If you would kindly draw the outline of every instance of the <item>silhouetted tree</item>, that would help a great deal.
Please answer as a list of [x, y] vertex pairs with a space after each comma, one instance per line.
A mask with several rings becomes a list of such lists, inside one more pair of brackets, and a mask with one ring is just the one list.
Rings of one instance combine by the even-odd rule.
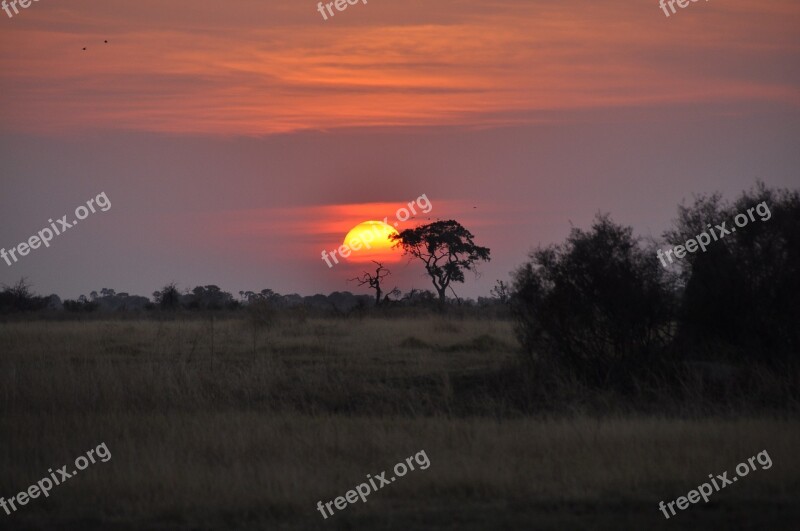
[[531, 360], [546, 367], [563, 369], [588, 381], [601, 384], [617, 382], [658, 361], [670, 342], [673, 315], [671, 289], [666, 272], [659, 264], [654, 253], [641, 248], [632, 234], [632, 228], [615, 225], [607, 215], [598, 216], [589, 232], [573, 228], [565, 244], [538, 248], [530, 254], [530, 261], [515, 272], [511, 309], [517, 320], [517, 333]]
[[217, 285], [207, 285], [205, 286], [197, 286], [182, 299], [185, 305], [191, 309], [217, 310], [228, 309], [235, 309], [239, 304], [230, 293], [222, 291]]
[[180, 301], [181, 295], [177, 288], [175, 283], [170, 283], [162, 288], [161, 290], [153, 293], [153, 299], [156, 305], [157, 305], [163, 310], [174, 310], [180, 307]]
[[392, 273], [379, 262], [373, 260], [372, 262], [378, 266], [375, 271], [374, 275], [365, 271], [361, 276], [350, 279], [347, 281], [354, 281], [358, 282], [359, 286], [368, 285], [370, 288], [375, 290], [375, 305], [377, 306], [381, 304], [382, 289], [381, 284], [382, 280]]
[[452, 282], [465, 282], [464, 270], [475, 270], [476, 261], [490, 261], [490, 249], [474, 244], [474, 235], [455, 220], [438, 221], [401, 232], [390, 236], [397, 246], [403, 249], [404, 253], [418, 259], [423, 262], [427, 273], [430, 277], [439, 297], [440, 305], [446, 301], [446, 291]]
[[43, 309], [47, 306], [49, 299], [38, 296], [33, 293], [31, 285], [24, 276], [17, 282], [11, 286], [5, 285], [0, 293], [0, 312], [5, 313], [36, 311]]
[[104, 297], [111, 297], [115, 296], [116, 293], [114, 289], [104, 288], [102, 288], [100, 292], [101, 296]]
[[[679, 261], [681, 278], [685, 288], [679, 319], [679, 334], [683, 345], [707, 360], [750, 360], [759, 358], [770, 363], [782, 363], [788, 361], [800, 351], [800, 209], [800, 192], [768, 189], [763, 183], [758, 183], [753, 189], [744, 193], [732, 204], [724, 203], [719, 194], [696, 197], [692, 206], [680, 206], [674, 228], [664, 234], [670, 245], [683, 245], [705, 232], [712, 241], [702, 250], [687, 254]], [[734, 221], [739, 214], [742, 226], [737, 226]], [[715, 238], [709, 237], [713, 229]]]
[[432, 291], [413, 288], [401, 298], [405, 305], [419, 307], [433, 307], [436, 303], [436, 296]]
[[383, 295], [382, 304], [391, 303], [397, 302], [390, 299], [390, 296], [399, 297], [400, 297], [402, 293], [397, 287], [394, 287], [393, 289]]
[[90, 301], [85, 295], [80, 295], [77, 300], [65, 300], [63, 303], [64, 310], [71, 313], [87, 313], [96, 311], [99, 307], [98, 303], [94, 301]]
[[499, 300], [501, 304], [508, 304], [510, 299], [511, 291], [511, 287], [505, 282], [501, 280], [497, 280], [496, 284], [490, 291], [491, 294]]

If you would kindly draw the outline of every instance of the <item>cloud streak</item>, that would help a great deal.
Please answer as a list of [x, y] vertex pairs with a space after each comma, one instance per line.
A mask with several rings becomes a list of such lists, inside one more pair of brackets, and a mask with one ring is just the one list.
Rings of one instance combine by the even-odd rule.
[[713, 102], [737, 104], [772, 102], [796, 108], [800, 102], [795, 66], [800, 48], [796, 31], [800, 6], [789, 0], [761, 3], [742, 0], [709, 3], [666, 20], [655, 5], [636, 5], [618, 0], [603, 3], [580, 0], [556, 2], [403, 2], [403, 9], [376, 1], [325, 23], [315, 18], [312, 4], [231, 2], [221, 14], [216, 1], [192, 1], [124, 3], [114, 0], [98, 11], [95, 3], [77, 0], [68, 6], [41, 4], [4, 28], [3, 38], [0, 116], [4, 130], [62, 134], [83, 130], [129, 130], [187, 134], [256, 135], [346, 127], [452, 125], [470, 127], [490, 127], [555, 119], [551, 111]]

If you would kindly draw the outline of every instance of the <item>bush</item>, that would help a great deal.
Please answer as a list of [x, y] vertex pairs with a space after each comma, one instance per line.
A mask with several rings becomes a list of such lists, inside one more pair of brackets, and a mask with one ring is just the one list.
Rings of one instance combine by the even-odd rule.
[[607, 215], [599, 215], [588, 233], [574, 227], [565, 244], [536, 249], [530, 255], [530, 260], [515, 272], [510, 304], [516, 323], [517, 333], [528, 359], [541, 370], [568, 373], [587, 383], [600, 385], [621, 384], [628, 388], [634, 376], [641, 375], [662, 362], [671, 338], [674, 298], [666, 272], [657, 262], [654, 250], [644, 250], [632, 235], [632, 228], [615, 225]]
[[788, 362], [797, 362], [795, 357], [800, 349], [800, 208], [800, 195], [797, 191], [769, 190], [761, 183], [744, 194], [732, 204], [724, 204], [718, 196], [698, 197], [690, 207], [681, 206], [675, 227], [664, 235], [671, 245], [681, 244], [707, 230], [708, 224], [716, 225], [726, 221], [730, 230], [736, 214], [742, 214], [762, 203], [766, 205], [748, 224], [710, 244], [706, 251], [687, 255], [682, 262], [682, 275], [685, 291], [679, 315], [679, 337], [682, 345], [696, 357], [709, 361], [734, 361], [739, 362], [762, 361], [774, 366], [783, 366]]
[[38, 296], [33, 293], [30, 285], [24, 277], [12, 286], [4, 285], [0, 293], [0, 314], [7, 314], [27, 312], [35, 312], [46, 308], [48, 305], [49, 298]]

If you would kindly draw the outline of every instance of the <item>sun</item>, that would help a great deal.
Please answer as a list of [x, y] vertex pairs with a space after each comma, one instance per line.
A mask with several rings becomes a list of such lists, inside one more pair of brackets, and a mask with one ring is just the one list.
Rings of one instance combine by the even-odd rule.
[[351, 251], [349, 259], [355, 262], [365, 262], [373, 260], [390, 262], [399, 260], [400, 252], [392, 247], [396, 244], [389, 237], [399, 233], [395, 228], [385, 222], [372, 220], [362, 222], [351, 229], [344, 238], [344, 243]]

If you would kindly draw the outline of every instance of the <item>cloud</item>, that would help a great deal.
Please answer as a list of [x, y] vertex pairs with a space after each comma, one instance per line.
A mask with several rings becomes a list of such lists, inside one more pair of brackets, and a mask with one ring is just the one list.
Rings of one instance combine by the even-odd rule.
[[404, 2], [401, 8], [379, 0], [323, 23], [310, 2], [232, 2], [220, 11], [219, 2], [178, 0], [170, 3], [109, 1], [100, 8], [94, 3], [78, 0], [54, 9], [41, 3], [12, 20], [2, 38], [0, 123], [5, 130], [52, 133], [116, 129], [187, 134], [256, 135], [341, 127], [446, 125], [490, 127], [557, 119], [551, 111], [714, 102], [732, 103], [775, 102], [797, 108], [800, 101], [795, 70], [798, 52], [796, 22], [800, 7], [795, 1], [779, 0], [766, 5], [740, 0], [698, 4], [667, 20], [656, 5], [636, 5], [621, 1], [508, 2]]

